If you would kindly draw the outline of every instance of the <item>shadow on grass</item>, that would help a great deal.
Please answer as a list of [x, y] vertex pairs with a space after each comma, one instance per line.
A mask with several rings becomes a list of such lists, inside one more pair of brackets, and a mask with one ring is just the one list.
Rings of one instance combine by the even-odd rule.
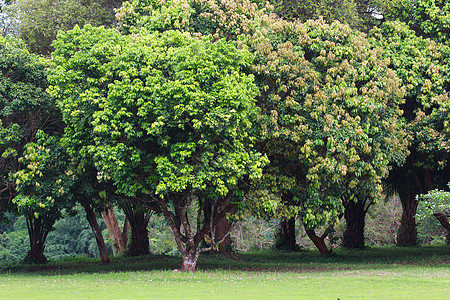
[[[310, 272], [340, 270], [383, 268], [392, 268], [402, 265], [413, 265], [450, 267], [450, 246], [424, 246], [422, 247], [387, 247], [367, 248], [360, 250], [353, 250], [337, 249], [333, 255], [328, 257], [321, 257], [316, 251], [306, 250], [292, 253], [269, 250], [256, 252], [249, 252], [230, 256], [216, 255], [201, 255], [196, 268], [201, 271], [212, 270], [230, 270], [276, 272]], [[22, 264], [12, 265], [2, 269], [0, 273], [12, 273], [50, 275], [60, 274], [93, 273], [162, 270], [171, 270], [181, 267], [181, 257], [177, 256], [155, 255], [146, 255], [138, 257], [121, 257], [113, 258], [111, 263], [105, 265], [101, 263], [99, 259], [81, 257], [73, 258], [68, 258], [50, 262], [44, 265], [28, 264]]]

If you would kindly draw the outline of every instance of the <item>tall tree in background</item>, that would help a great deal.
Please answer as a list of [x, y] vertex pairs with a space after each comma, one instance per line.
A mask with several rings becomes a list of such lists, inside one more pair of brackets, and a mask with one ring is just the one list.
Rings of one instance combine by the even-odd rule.
[[374, 37], [373, 42], [384, 49], [384, 56], [390, 60], [390, 66], [403, 81], [403, 85], [406, 89], [405, 102], [400, 108], [404, 111], [402, 121], [407, 132], [409, 154], [404, 165], [400, 167], [394, 167], [388, 181], [399, 194], [403, 209], [402, 220], [398, 236], [398, 245], [415, 245], [417, 237], [415, 218], [417, 205], [416, 196], [435, 188], [442, 188], [447, 184], [449, 171], [448, 161], [450, 157], [449, 101], [448, 92], [450, 86], [449, 59], [450, 55], [449, 48], [430, 40], [419, 37], [403, 23], [397, 22], [387, 22], [379, 29], [375, 29], [370, 33]]
[[342, 23], [350, 25], [353, 28], [359, 28], [362, 24], [362, 20], [358, 12], [358, 1], [350, 0], [327, 0], [313, 1], [309, 0], [307, 1], [285, 0], [274, 0], [269, 1], [274, 7], [274, 12], [275, 12], [285, 19], [290, 21], [299, 20], [303, 22], [315, 19], [322, 18], [328, 22], [338, 21]]
[[395, 7], [400, 13], [397, 18], [397, 19], [406, 23], [410, 26], [411, 29], [415, 31], [417, 35], [432, 39], [433, 40], [440, 43], [450, 45], [450, 1], [446, 0], [419, 0], [417, 1], [413, 1], [406, 3], [401, 3]]
[[51, 43], [56, 37], [58, 30], [70, 30], [76, 25], [83, 26], [86, 24], [111, 26], [114, 22], [114, 9], [120, 6], [122, 1], [112, 0], [15, 0], [6, 10], [7, 17], [14, 21], [15, 31], [26, 43], [32, 52], [45, 55], [49, 55], [52, 50]]
[[17, 159], [24, 152], [26, 143], [35, 142], [38, 130], [42, 130], [48, 133], [62, 133], [63, 128], [61, 119], [54, 102], [45, 91], [47, 87], [45, 69], [36, 56], [29, 53], [24, 43], [17, 39], [9, 37], [0, 37], [0, 125], [0, 206], [0, 217], [4, 208], [11, 205], [11, 201], [17, 194], [15, 181], [8, 175], [26, 167]]

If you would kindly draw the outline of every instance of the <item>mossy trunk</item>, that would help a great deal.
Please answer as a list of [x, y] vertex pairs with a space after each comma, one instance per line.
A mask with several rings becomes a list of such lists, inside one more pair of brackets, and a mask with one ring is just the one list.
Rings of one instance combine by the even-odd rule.
[[181, 271], [186, 272], [193, 272], [195, 271], [198, 258], [199, 255], [198, 250], [198, 245], [192, 244], [193, 245], [186, 244], [186, 249], [182, 255], [183, 259], [181, 269]]

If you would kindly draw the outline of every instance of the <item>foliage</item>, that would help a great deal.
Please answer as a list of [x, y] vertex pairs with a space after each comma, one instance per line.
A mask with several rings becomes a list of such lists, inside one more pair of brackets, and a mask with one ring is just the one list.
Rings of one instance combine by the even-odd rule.
[[70, 209], [72, 206], [72, 195], [71, 190], [76, 177], [67, 173], [69, 160], [66, 151], [61, 147], [59, 136], [49, 136], [42, 131], [38, 131], [36, 142], [25, 145], [26, 149], [18, 161], [27, 166], [11, 175], [15, 179], [16, 189], [18, 193], [12, 200], [21, 214], [25, 215], [31, 248], [28, 254], [27, 258], [36, 263], [42, 263], [47, 260], [43, 254], [45, 246], [45, 240], [56, 220], [61, 217], [61, 210], [64, 208]]
[[[376, 38], [375, 43], [385, 49], [384, 56], [390, 59], [390, 66], [402, 80], [406, 90], [406, 104], [402, 106], [408, 131], [408, 138], [410, 147], [426, 153], [434, 153], [429, 160], [434, 160], [438, 169], [445, 165], [445, 154], [450, 148], [450, 139], [448, 124], [448, 108], [450, 104], [446, 90], [449, 85], [449, 71], [446, 65], [447, 48], [426, 39], [419, 37], [403, 23], [395, 22], [387, 22], [379, 29], [374, 29], [370, 34]], [[425, 165], [431, 162], [420, 162]], [[438, 156], [439, 151], [445, 153]]]
[[[170, 28], [179, 28], [196, 36], [207, 33], [214, 33], [215, 38], [237, 39], [248, 46], [253, 55], [252, 71], [259, 86], [258, 105], [262, 110], [260, 151], [267, 153], [272, 161], [259, 188], [269, 188], [270, 192], [260, 190], [248, 206], [258, 210], [288, 216], [301, 212], [303, 221], [312, 228], [328, 222], [333, 223], [342, 211], [341, 201], [368, 201], [368, 205], [381, 196], [381, 179], [387, 176], [390, 162], [402, 163], [406, 154], [406, 143], [404, 130], [398, 120], [401, 114], [398, 107], [402, 101], [403, 91], [400, 87], [400, 82], [393, 72], [387, 68], [388, 61], [383, 58], [381, 49], [370, 44], [363, 34], [339, 23], [328, 24], [321, 20], [304, 23], [285, 21], [269, 14], [270, 8], [260, 9], [254, 3], [238, 1], [217, 2], [189, 1], [185, 2], [155, 3], [151, 1], [134, 1], [123, 5], [118, 17], [121, 30], [126, 33], [136, 32], [143, 27], [153, 30], [166, 30]], [[182, 7], [184, 13], [180, 19], [174, 18], [176, 5]], [[229, 31], [237, 24], [242, 24], [240, 30]], [[198, 22], [196, 16], [201, 16], [202, 22]], [[226, 9], [237, 8], [231, 13]]]
[[164, 2], [152, 0], [133, 0], [124, 2], [123, 6], [117, 11], [116, 17], [119, 23], [119, 28], [121, 32], [128, 34], [132, 32], [136, 32], [141, 28], [145, 28], [152, 32], [155, 31], [178, 30], [192, 33], [197, 36], [204, 34], [213, 34], [216, 39], [221, 38], [234, 39], [241, 34], [251, 34], [255, 29], [255, 22], [261, 15], [268, 14], [271, 10], [270, 6], [259, 9], [257, 4], [247, 0], [233, 0], [219, 1], [197, 0], [169, 0]]
[[445, 214], [450, 215], [450, 192], [441, 190], [433, 190], [419, 197], [420, 200], [416, 216], [419, 220], [424, 220], [428, 216], [432, 215], [433, 213], [440, 212]]
[[0, 266], [5, 266], [9, 264], [18, 263], [23, 261], [24, 255], [28, 250], [29, 246], [29, 240], [27, 231], [26, 222], [24, 216], [17, 216], [11, 213], [7, 213], [3, 219], [2, 218], [2, 223], [6, 225], [4, 229], [0, 232]]
[[400, 20], [406, 22], [418, 35], [433, 39], [434, 41], [449, 45], [450, 31], [450, 2], [446, 0], [418, 0], [420, 1], [402, 3], [396, 7], [400, 13], [398, 17]]
[[231, 231], [232, 244], [233, 250], [241, 252], [268, 249], [274, 244], [274, 237], [279, 220], [266, 220], [262, 218], [256, 218], [250, 215], [246, 215], [245, 217], [233, 223]]
[[380, 201], [373, 205], [369, 210], [367, 216], [365, 228], [365, 239], [368, 246], [376, 246], [395, 245], [397, 242], [397, 234], [400, 223], [401, 215], [402, 212], [400, 199], [396, 196], [394, 196], [384, 201]]
[[71, 188], [74, 182], [75, 176], [67, 172], [66, 173], [69, 160], [66, 153], [59, 143], [59, 138], [56, 136], [50, 136], [39, 130], [37, 136], [38, 140], [34, 143], [27, 144], [23, 156], [19, 158], [19, 162], [24, 164], [27, 167], [13, 174], [17, 188], [18, 194], [13, 200], [20, 212], [32, 210], [35, 217], [38, 218], [39, 214], [63, 207], [70, 203], [71, 197]]
[[338, 21], [342, 23], [347, 24], [354, 28], [360, 27], [362, 21], [358, 15], [357, 4], [358, 1], [350, 0], [337, 1], [335, 0], [307, 1], [277, 0], [272, 0], [271, 2], [274, 6], [274, 11], [286, 20], [300, 20], [305, 23], [308, 20], [322, 18], [328, 22]]
[[417, 236], [418, 244], [423, 246], [424, 245], [444, 245], [448, 242], [446, 237], [447, 231], [440, 223], [436, 217], [432, 215], [429, 215], [423, 219], [422, 219], [417, 222]]
[[114, 16], [113, 7], [118, 7], [122, 1], [100, 0], [63, 0], [59, 1], [53, 0], [39, 0], [35, 1], [27, 0], [16, 0], [13, 4], [8, 7], [9, 17], [15, 21], [19, 35], [26, 43], [32, 52], [47, 55], [52, 51], [50, 44], [56, 37], [57, 31], [72, 29], [75, 25], [84, 26], [85, 24], [100, 25], [111, 25], [114, 21]]
[[[219, 178], [225, 175], [223, 171], [207, 175], [208, 170], [195, 170], [191, 167], [181, 168], [177, 165], [194, 156], [195, 150], [212, 149], [218, 147], [207, 142], [210, 135], [220, 135], [226, 145], [235, 139], [243, 139], [235, 147], [247, 138], [246, 130], [251, 124], [247, 119], [239, 119], [237, 108], [247, 110], [240, 112], [243, 117], [254, 115], [256, 109], [251, 110], [251, 96], [256, 90], [250, 86], [251, 77], [245, 77], [236, 72], [236, 67], [221, 69], [204, 60], [214, 51], [223, 51], [222, 55], [216, 55], [217, 64], [221, 66], [247, 64], [244, 50], [237, 51], [223, 42], [208, 45], [207, 41], [199, 42], [174, 32], [160, 35], [121, 36], [112, 30], [107, 31], [99, 28], [87, 27], [83, 30], [77, 29], [59, 37], [53, 59], [59, 65], [51, 71], [50, 79], [59, 85], [52, 88], [55, 95], [60, 91], [66, 122], [74, 129], [81, 125], [78, 116], [82, 114], [91, 119], [94, 133], [100, 138], [119, 140], [122, 136], [146, 144], [153, 140], [164, 151], [170, 151], [166, 156], [148, 157], [141, 149], [120, 143], [81, 148], [88, 154], [96, 154], [103, 163], [99, 176], [113, 177], [120, 193], [131, 195], [148, 192], [144, 189], [156, 189], [157, 194], [164, 195], [170, 191], [183, 190], [189, 185], [202, 190], [208, 181], [218, 183], [209, 193], [222, 194], [227, 192], [227, 185], [237, 181], [231, 177], [227, 180]], [[136, 172], [128, 173], [137, 167], [151, 173], [151, 164], [155, 164], [161, 180], [157, 186], [152, 182], [133, 182], [140, 174]], [[193, 144], [193, 140], [171, 144], [173, 138], [171, 128], [177, 128], [188, 137], [191, 132], [200, 131], [204, 137], [197, 137], [195, 141], [201, 148]], [[221, 161], [250, 160], [252, 155], [226, 154], [219, 147], [216, 159]], [[82, 106], [72, 111], [73, 101], [79, 101], [86, 106], [91, 104], [91, 114]], [[191, 103], [178, 103], [181, 99], [175, 92], [188, 93], [186, 101], [196, 101]], [[158, 97], [173, 97], [177, 103], [159, 102]], [[243, 171], [224, 164], [224, 168], [236, 175]], [[231, 115], [219, 105], [229, 105], [235, 107]], [[80, 76], [85, 69], [92, 69], [83, 83]], [[193, 73], [193, 66], [198, 68], [203, 64], [205, 73]], [[183, 53], [174, 49], [185, 45], [193, 45]], [[80, 48], [91, 53], [72, 52], [71, 47]], [[199, 61], [192, 61], [194, 51], [207, 57], [195, 57]], [[187, 56], [191, 56], [191, 66], [182, 63]], [[242, 84], [251, 87], [242, 93], [238, 92]], [[209, 114], [203, 115], [203, 109], [215, 107]], [[212, 158], [205, 154], [200, 159], [205, 163]], [[214, 82], [210, 74], [214, 74], [223, 81]], [[137, 115], [132, 115], [133, 105], [137, 105]], [[153, 68], [136, 65], [144, 62]], [[87, 60], [90, 54], [95, 58], [94, 62]], [[175, 77], [167, 81], [162, 75]], [[71, 82], [82, 83], [71, 88]], [[238, 95], [239, 99], [233, 102], [231, 97]], [[199, 172], [196, 178], [187, 174]], [[224, 88], [232, 89], [227, 96]], [[106, 52], [112, 42], [116, 45]], [[109, 107], [105, 104], [109, 102], [116, 105]], [[82, 96], [70, 98], [70, 94]], [[170, 45], [174, 50], [166, 51]], [[207, 95], [208, 88], [213, 97]], [[195, 92], [194, 88], [204, 88]], [[126, 45], [134, 46], [127, 49]]]
[[153, 214], [150, 219], [148, 225], [147, 229], [148, 229], [150, 253], [155, 254], [163, 254], [176, 255], [180, 253], [177, 249], [177, 246], [170, 228], [167, 226], [167, 222], [163, 216], [159, 214]]
[[437, 187], [441, 187], [447, 183], [448, 164], [450, 145], [450, 135], [448, 118], [450, 101], [448, 97], [448, 90], [450, 81], [448, 63], [449, 48], [418, 36], [404, 24], [399, 22], [385, 22], [380, 29], [375, 29], [370, 33], [374, 37], [373, 42], [385, 49], [383, 56], [390, 59], [389, 67], [395, 70], [397, 75], [401, 78], [406, 89], [405, 102], [401, 107], [404, 112], [402, 121], [406, 128], [409, 153], [403, 166], [394, 168], [388, 181], [397, 191], [400, 195], [403, 208], [402, 225], [399, 231], [399, 244], [414, 244], [416, 239], [414, 215], [417, 204], [415, 199], [417, 195]]

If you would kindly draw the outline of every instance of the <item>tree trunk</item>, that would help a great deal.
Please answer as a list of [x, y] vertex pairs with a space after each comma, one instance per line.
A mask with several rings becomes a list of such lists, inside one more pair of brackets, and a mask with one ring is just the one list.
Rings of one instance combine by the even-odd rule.
[[[150, 252], [148, 233], [147, 226], [151, 215], [151, 211], [140, 205], [128, 200], [122, 200], [124, 201], [120, 204], [129, 222], [131, 229], [131, 240], [125, 253], [129, 256], [137, 256], [149, 254]], [[124, 225], [124, 231], [122, 234], [123, 238], [125, 235], [126, 228]]]
[[293, 217], [294, 218], [284, 219], [280, 222], [280, 226], [279, 231], [277, 235], [277, 240], [275, 246], [277, 249], [287, 251], [294, 251], [298, 250], [298, 248], [296, 244], [295, 225], [295, 218]]
[[45, 246], [45, 241], [47, 236], [56, 220], [56, 216], [57, 212], [40, 213], [37, 219], [33, 211], [27, 211], [25, 214], [30, 243], [30, 248], [24, 261], [33, 263], [42, 264], [48, 262], [44, 254]]
[[183, 259], [181, 270], [181, 271], [186, 272], [193, 272], [195, 271], [198, 258], [199, 255], [198, 250], [198, 244], [197, 246], [193, 244], [194, 245], [186, 245], [186, 249], [182, 255]]
[[[225, 215], [217, 224], [214, 228], [214, 240], [215, 242], [222, 241], [216, 246], [218, 246], [217, 250], [211, 249], [210, 253], [216, 252], [221, 253], [229, 253], [231, 250], [232, 241], [231, 239], [230, 232], [232, 224], [227, 218]], [[230, 205], [230, 199], [229, 199], [222, 205]], [[230, 211], [231, 214], [234, 213], [234, 209]]]
[[47, 259], [43, 253], [45, 249], [45, 244], [43, 243], [38, 239], [32, 239], [34, 240], [30, 240], [30, 245], [31, 247], [27, 254], [26, 262], [27, 261], [28, 261], [39, 264], [43, 264], [47, 262]]
[[[101, 213], [101, 215], [105, 223], [108, 230], [109, 235], [113, 242], [112, 244], [113, 254], [115, 256], [117, 256], [125, 251], [127, 241], [122, 240], [126, 234], [123, 234], [117, 222], [114, 211], [109, 205], [106, 210]], [[125, 220], [124, 229], [126, 229], [128, 220]]]
[[90, 225], [95, 236], [99, 251], [102, 263], [106, 264], [110, 262], [110, 260], [105, 243], [103, 237], [101, 230], [98, 223], [94, 212], [91, 206], [87, 204], [84, 207], [84, 208], [86, 212], [87, 219]]
[[445, 214], [441, 212], [438, 212], [433, 214], [438, 220], [443, 227], [447, 230], [446, 241], [447, 239], [447, 244], [450, 244], [450, 227], [449, 218], [448, 214]]
[[139, 212], [134, 214], [133, 220], [130, 220], [131, 230], [131, 240], [126, 253], [129, 256], [136, 256], [145, 255], [150, 253], [149, 246], [149, 240], [147, 227], [148, 223], [146, 220], [145, 214], [143, 212]]
[[365, 216], [366, 212], [365, 207], [365, 201], [353, 201], [349, 200], [344, 204], [345, 210], [344, 215], [347, 225], [347, 227], [343, 235], [343, 247], [351, 249], [364, 248], [364, 236]]
[[[161, 210], [173, 233], [178, 250], [181, 252], [183, 259], [182, 265], [180, 270], [186, 272], [195, 271], [198, 257], [200, 253], [204, 253], [209, 251], [222, 241], [215, 241], [214, 234], [210, 231], [235, 207], [235, 203], [231, 203], [232, 194], [227, 195], [225, 198], [217, 200], [212, 203], [207, 201], [207, 199], [195, 194], [195, 190], [193, 188], [189, 194], [180, 196], [175, 194], [172, 199], [174, 205], [171, 211], [165, 199], [159, 199], [159, 203]], [[188, 217], [188, 210], [194, 200], [199, 200], [198, 204], [197, 215], [195, 224], [192, 224]], [[212, 234], [211, 243], [208, 248], [198, 249], [199, 244], [208, 234]]]
[[128, 243], [129, 235], [130, 225], [130, 221], [129, 223], [128, 218], [125, 218], [125, 221], [123, 226], [122, 235], [122, 240], [125, 248]]
[[228, 220], [225, 216], [215, 227], [215, 239], [218, 241], [224, 240], [218, 245], [218, 252], [221, 253], [226, 253], [230, 252], [230, 250], [232, 242], [229, 232], [231, 229], [232, 224]]
[[315, 231], [312, 229], [307, 229], [306, 232], [308, 236], [317, 248], [322, 256], [329, 255], [333, 252], [332, 251], [331, 249], [329, 250], [326, 245], [324, 241], [328, 233], [327, 232], [328, 230], [320, 237], [316, 235]]
[[[408, 157], [404, 167], [398, 169], [391, 172], [394, 179], [394, 184], [399, 194], [403, 210], [400, 227], [399, 227], [397, 243], [398, 246], [408, 246], [417, 244], [417, 231], [416, 227], [415, 216], [418, 204], [416, 200], [417, 195], [426, 193], [434, 187], [432, 186], [439, 186], [438, 176], [435, 174], [433, 179], [429, 169], [425, 169], [420, 167], [416, 167], [417, 161], [427, 161], [425, 153], [419, 154], [412, 154]], [[444, 183], [448, 183], [446, 179]]]
[[402, 246], [409, 246], [417, 244], [417, 231], [416, 227], [415, 216], [418, 204], [415, 198], [415, 194], [411, 193], [401, 195], [401, 203], [403, 208], [401, 222], [398, 232], [397, 245]]

